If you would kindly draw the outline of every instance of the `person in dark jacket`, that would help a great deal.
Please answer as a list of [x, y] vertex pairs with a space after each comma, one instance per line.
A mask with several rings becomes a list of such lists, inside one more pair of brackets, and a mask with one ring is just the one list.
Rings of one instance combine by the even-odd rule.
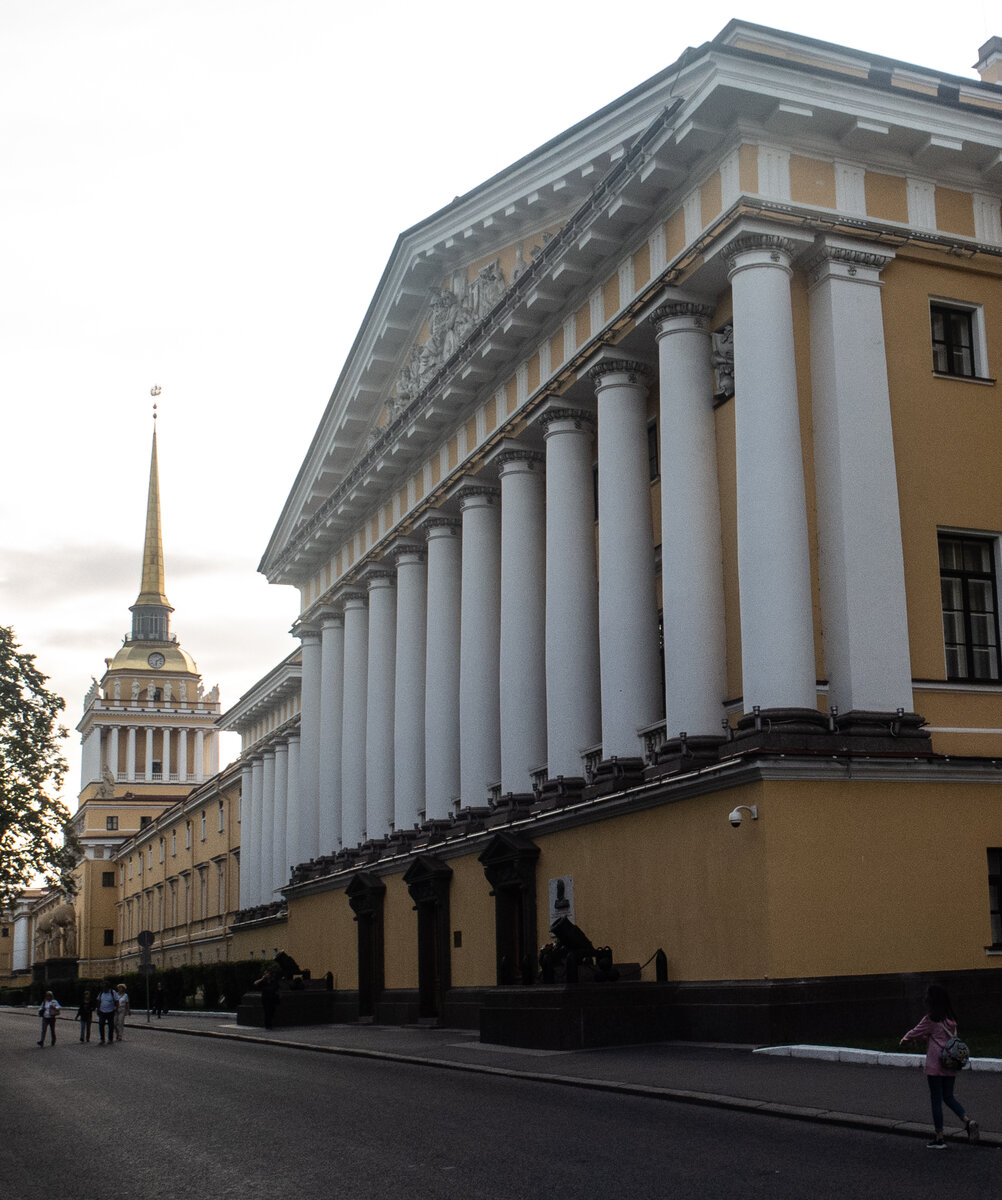
[[90, 990], [84, 990], [82, 1001], [78, 1009], [75, 1019], [80, 1022], [80, 1042], [89, 1042], [94, 1009]]
[[264, 975], [254, 982], [254, 986], [260, 989], [264, 1014], [264, 1029], [272, 1029], [275, 1011], [280, 1002], [278, 977], [275, 971], [270, 969], [265, 971]]
[[154, 1013], [158, 1019], [168, 1014], [168, 1010], [163, 983], [158, 981], [155, 987], [152, 1000]]

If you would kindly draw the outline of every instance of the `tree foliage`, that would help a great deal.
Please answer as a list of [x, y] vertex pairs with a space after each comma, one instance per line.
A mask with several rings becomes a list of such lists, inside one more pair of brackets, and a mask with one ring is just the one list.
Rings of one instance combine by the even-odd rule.
[[72, 892], [71, 872], [75, 861], [75, 841], [66, 828], [70, 813], [57, 795], [68, 767], [59, 747], [68, 732], [56, 722], [65, 702], [45, 687], [48, 678], [37, 669], [33, 655], [22, 652], [11, 628], [0, 626], [0, 906], [5, 906], [40, 875]]

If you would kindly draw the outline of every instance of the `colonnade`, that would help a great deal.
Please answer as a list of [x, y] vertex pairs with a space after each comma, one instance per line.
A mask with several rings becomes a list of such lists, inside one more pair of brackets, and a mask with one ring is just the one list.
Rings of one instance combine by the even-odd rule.
[[[84, 783], [100, 779], [106, 766], [117, 782], [148, 782], [201, 783], [218, 772], [218, 734], [212, 728], [191, 728], [174, 725], [155, 726], [143, 723], [94, 728], [84, 743]], [[124, 770], [121, 765], [124, 739]]]
[[[302, 642], [302, 739], [256, 756], [245, 771], [241, 904], [262, 902], [287, 881], [289, 865], [484, 806], [489, 794], [530, 793], [534, 774], [580, 781], [586, 751], [626, 761], [642, 755], [642, 730], [664, 718], [667, 737], [720, 735], [727, 687], [722, 534], [709, 331], [715, 306], [699, 295], [670, 291], [650, 313], [658, 365], [607, 347], [587, 364], [591, 395], [545, 402], [522, 437], [500, 443], [475, 476], [459, 479], [444, 502], [297, 630]], [[725, 264], [733, 299], [736, 527], [743, 709], [817, 708], [817, 689], [811, 565], [791, 289], [794, 259], [803, 254], [809, 281], [815, 468], [826, 664], [830, 691], [844, 711], [912, 708], [900, 530], [879, 293], [880, 273], [893, 253], [828, 237], [815, 242], [746, 222], [707, 255]], [[648, 393], [656, 369], [659, 378], [665, 686], [661, 684], [647, 439]], [[598, 453], [598, 535], [596, 548], [593, 468]]]

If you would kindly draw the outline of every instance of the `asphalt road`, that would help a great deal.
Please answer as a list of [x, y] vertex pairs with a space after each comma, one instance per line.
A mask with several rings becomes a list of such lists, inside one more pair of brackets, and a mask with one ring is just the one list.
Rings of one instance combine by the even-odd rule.
[[488, 1200], [689, 1197], [867, 1200], [987, 1197], [1002, 1194], [1002, 1154], [958, 1144], [939, 1154], [919, 1140], [508, 1079], [223, 1041], [136, 1032], [115, 1046], [80, 1045], [72, 1021], [60, 1021], [58, 1046], [38, 1049], [34, 1021], [0, 1017], [0, 1197], [47, 1195], [63, 1200], [229, 1198], [280, 1200], [313, 1196], [374, 1200], [413, 1196], [426, 1200]]

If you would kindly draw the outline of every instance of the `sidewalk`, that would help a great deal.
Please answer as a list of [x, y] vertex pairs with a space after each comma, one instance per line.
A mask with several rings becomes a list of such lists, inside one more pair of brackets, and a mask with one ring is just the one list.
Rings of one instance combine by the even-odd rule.
[[[145, 1011], [135, 1011], [129, 1023], [130, 1037], [169, 1033], [257, 1042], [315, 1052], [413, 1064], [433, 1068], [505, 1075], [552, 1084], [597, 1089], [652, 1098], [926, 1138], [931, 1135], [927, 1088], [920, 1070], [922, 1055], [877, 1055], [873, 1052], [807, 1046], [762, 1048], [672, 1042], [571, 1052], [529, 1050], [480, 1043], [476, 1032], [423, 1026], [327, 1025], [274, 1029], [237, 1026], [234, 1014], [174, 1014], [147, 1022]], [[981, 1124], [981, 1146], [1002, 1148], [1002, 1117], [998, 1110], [1000, 1060], [978, 1060], [958, 1078], [958, 1097]], [[952, 1114], [947, 1113], [947, 1135], [961, 1132]]]

